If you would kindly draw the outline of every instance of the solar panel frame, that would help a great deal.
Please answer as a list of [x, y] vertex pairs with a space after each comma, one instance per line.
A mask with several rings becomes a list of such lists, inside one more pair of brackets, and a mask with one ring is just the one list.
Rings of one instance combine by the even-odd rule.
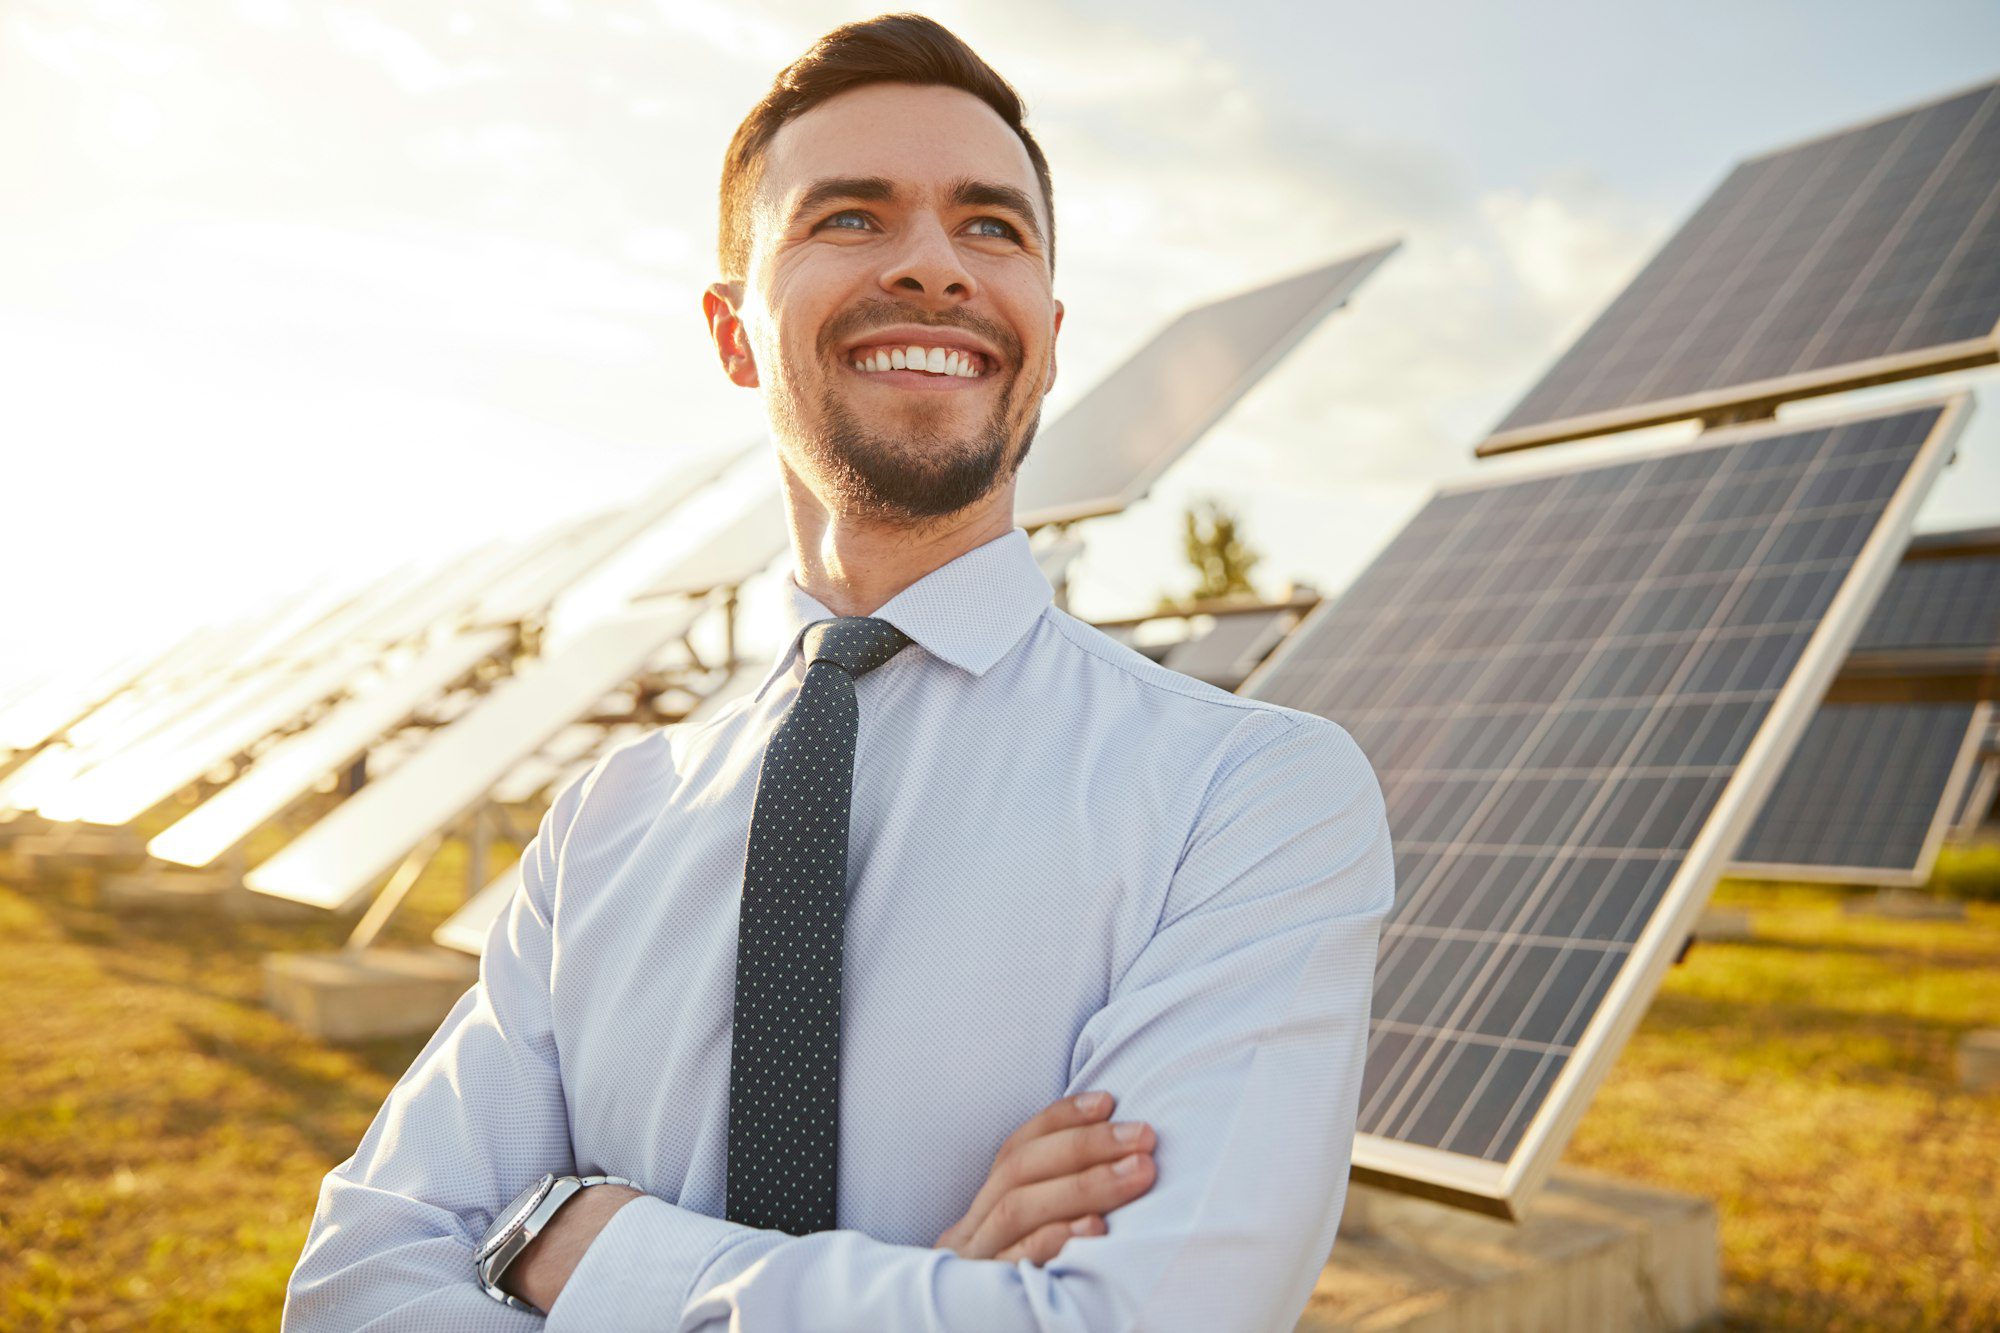
[[[1994, 363], [2000, 359], [2000, 283], [1989, 272], [2000, 259], [2000, 187], [1971, 169], [1954, 176], [1958, 155], [1976, 136], [1984, 136], [1981, 163], [2000, 129], [2000, 82], [1988, 82], [1744, 159], [1727, 175], [1474, 450], [1481, 457], [1688, 418], [1762, 414], [1782, 402]], [[1776, 372], [1769, 365], [1743, 369], [1736, 379], [1645, 394], [1641, 389], [1619, 405], [1570, 408], [1587, 385], [1618, 368], [1617, 357], [1644, 328], [1674, 328], [1672, 349], [1640, 360], [1650, 380], [1688, 366], [1670, 354], [1707, 330], [1710, 316], [1734, 338], [1719, 373], [1793, 342], [1769, 336], [1768, 322], [1790, 319], [1808, 339], [1800, 356], [1810, 361], [1832, 338], [1853, 341], [1875, 325], [1856, 306], [1882, 297], [1875, 284], [1889, 264], [1898, 266], [1883, 284], [1890, 289], [1924, 284], [1880, 348]], [[1896, 151], [1964, 99], [1980, 99], [1944, 154], [1893, 221], [1878, 229], [1843, 230], [1860, 210], [1904, 197], [1890, 185]], [[1946, 282], [1962, 263], [1971, 268], [1992, 308], [1968, 335], [1891, 351], [1914, 319], [1970, 284]], [[1786, 300], [1830, 249], [1859, 236], [1875, 243], [1828, 311], [1804, 320]], [[1799, 238], [1764, 219], [1788, 220], [1791, 209], [1835, 202], [1840, 209], [1806, 248], [1806, 260], [1769, 293], [1756, 285], [1754, 262]], [[1933, 192], [1957, 186], [1983, 196], [1942, 257], [1925, 270], [1929, 250], [1921, 245], [1898, 249], [1911, 230], [1927, 241], [1922, 210]], [[1887, 134], [1903, 121], [1887, 151], [1869, 165], [1860, 186], [1816, 196], [1811, 190], [1871, 133]], [[1688, 272], [1680, 267], [1719, 254], [1730, 266], [1729, 273]], [[1536, 401], [1574, 377], [1561, 406], [1537, 409]], [[1802, 165], [1808, 177], [1803, 192], [1782, 191]], [[1678, 284], [1684, 281], [1702, 297], [1690, 311]], [[1575, 379], [1574, 367], [1594, 365], [1597, 370]]]
[[[1624, 467], [1637, 461], [1689, 456], [1722, 446], [1934, 411], [1936, 416], [1766, 712], [1627, 953], [1503, 1160], [1492, 1160], [1361, 1131], [1353, 1143], [1354, 1178], [1504, 1217], [1517, 1216], [1520, 1205], [1544, 1181], [1589, 1102], [1690, 933], [1715, 880], [1765, 798], [1888, 578], [1908, 539], [1914, 514], [1962, 430], [1971, 400], [1960, 394], [1928, 402], [1846, 413], [1801, 423], [1761, 424], [1716, 430], [1693, 442], [1651, 445], [1608, 460], [1555, 461], [1534, 470], [1482, 477], [1440, 489], [1439, 497]], [[1364, 584], [1365, 572], [1342, 598], [1322, 602], [1238, 692], [1263, 698], [1270, 681], [1313, 642], [1313, 631]]]
[[1996, 794], [2000, 794], [2000, 754], [1991, 753], [1992, 743], [1989, 738], [1972, 782], [1968, 784], [1967, 793], [1953, 817], [1947, 838], [1950, 842], [1964, 842], [1974, 837], [1993, 812]]
[[[1992, 709], [1988, 704], [1910, 703], [1840, 703], [1821, 706], [1726, 872], [1732, 877], [1784, 882], [1920, 887], [1926, 883], [1978, 773], [1981, 748], [1991, 725]], [[1911, 803], [1921, 814], [1913, 848], [1909, 828], [1857, 814], [1855, 804], [1865, 804], [1855, 786], [1891, 788], [1897, 803]], [[1814, 861], [1798, 857], [1800, 844], [1840, 851]], [[1858, 843], [1876, 849], [1865, 861], [1852, 854]]]

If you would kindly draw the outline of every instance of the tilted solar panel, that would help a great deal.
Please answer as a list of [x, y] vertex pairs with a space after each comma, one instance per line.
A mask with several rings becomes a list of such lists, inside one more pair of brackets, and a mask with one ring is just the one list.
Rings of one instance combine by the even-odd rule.
[[1144, 494], [1150, 485], [1330, 312], [1344, 304], [1355, 289], [1397, 248], [1398, 241], [1184, 312], [1037, 434], [1019, 476], [1015, 509], [1025, 527], [1120, 512]]
[[1842, 703], [1822, 705], [1738, 850], [1729, 874], [1757, 879], [1914, 887], [1927, 883], [1937, 854], [1976, 775], [1981, 744], [1988, 726], [1988, 707], [1969, 703]]
[[1875, 611], [1865, 625], [1854, 647], [1856, 654], [1959, 649], [2000, 650], [2000, 553], [1963, 557], [1906, 559], [1897, 569]]
[[1276, 647], [1297, 619], [1298, 612], [1290, 606], [1214, 617], [1212, 627], [1173, 646], [1162, 659], [1162, 665], [1226, 690], [1235, 690]]
[[1399, 893], [1382, 940], [1355, 1158], [1356, 1177], [1505, 1214], [1541, 1180], [1694, 922], [1713, 882], [1798, 737], [1901, 550], [1914, 511], [1949, 451], [1969, 404], [1962, 398], [1806, 426], [1738, 428], [1632, 458], [1468, 485], [1436, 495], [1337, 601], [1322, 604], [1239, 692], [1336, 719], [1363, 745], [1383, 785], [1396, 847]]
[[2000, 83], [1991, 83], [1896, 115], [1745, 161], [1729, 175], [1479, 447], [1482, 455], [2000, 360]]

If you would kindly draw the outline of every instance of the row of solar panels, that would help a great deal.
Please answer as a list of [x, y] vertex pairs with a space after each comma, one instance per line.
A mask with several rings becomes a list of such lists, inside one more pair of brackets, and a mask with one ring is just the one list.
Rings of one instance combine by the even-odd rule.
[[[1906, 549], [1915, 512], [1950, 455], [1970, 404], [1963, 396], [1828, 417], [1717, 428], [1697, 440], [1443, 488], [1340, 597], [1315, 607], [1242, 683], [1242, 693], [1335, 718], [1360, 740], [1382, 782], [1398, 851], [1399, 897], [1383, 934], [1355, 1160], [1359, 1177], [1507, 1214], [1541, 1181], [1688, 934], [1713, 882], [1741, 851], [1791, 760], [1872, 617], [1904, 614], [1881, 597]], [[1692, 414], [1712, 419], [1786, 399], [1993, 359], [2000, 325], [2000, 84], [1744, 164], [1481, 448], [1489, 453]], [[1183, 385], [1127, 368], [1131, 385], [1065, 417], [1036, 453], [1100, 458], [1142, 487], [1173, 453], [1122, 447], [1131, 423], [1211, 414], [1179, 407]], [[1236, 355], [1273, 311], [1316, 304], [1276, 285], [1201, 356]], [[1109, 512], [1100, 486], [1034, 501], [1061, 517]], [[344, 840], [376, 836], [355, 811], [378, 783], [335, 810]], [[272, 873], [268, 887], [325, 900], [323, 888]], [[326, 853], [378, 878], [387, 865], [335, 847]], [[615, 658], [623, 641], [609, 628], [598, 655]]]
[[[484, 550], [408, 588], [391, 582], [338, 607], [287, 608], [256, 624], [180, 647], [74, 719], [40, 698], [0, 716], [0, 732], [23, 749], [61, 735], [0, 780], [0, 814], [33, 812], [50, 821], [122, 826], [220, 770], [230, 779], [146, 845], [153, 858], [195, 868], [220, 861], [360, 761], [372, 780], [244, 876], [251, 890], [343, 912], [365, 901], [383, 876], [492, 799], [530, 800], [628, 734], [616, 725], [576, 725], [622, 687], [672, 671], [701, 716], [740, 689], [742, 676], [703, 671], [679, 645], [714, 600], [769, 565], [785, 544], [781, 506], [769, 478], [733, 457], [703, 460], [675, 475], [636, 507], [570, 524], [521, 550]], [[1058, 525], [1124, 508], [1394, 250], [1389, 245], [1194, 309], [1176, 320], [1043, 433], [1017, 488], [1019, 520], [1030, 527]], [[536, 652], [526, 640], [556, 617], [561, 600], [635, 548], [654, 550], [656, 565], [610, 600], [636, 603]], [[1054, 580], [1079, 544], [1057, 532], [1037, 550]], [[653, 709], [646, 721], [690, 715]]]

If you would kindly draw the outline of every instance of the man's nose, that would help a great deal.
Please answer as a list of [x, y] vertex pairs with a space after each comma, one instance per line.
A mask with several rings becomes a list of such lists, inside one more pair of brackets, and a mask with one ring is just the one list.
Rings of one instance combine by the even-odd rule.
[[912, 221], [903, 235], [881, 277], [881, 284], [886, 291], [905, 297], [915, 294], [948, 300], [953, 304], [962, 303], [976, 295], [975, 282], [956, 246], [942, 223], [933, 217]]

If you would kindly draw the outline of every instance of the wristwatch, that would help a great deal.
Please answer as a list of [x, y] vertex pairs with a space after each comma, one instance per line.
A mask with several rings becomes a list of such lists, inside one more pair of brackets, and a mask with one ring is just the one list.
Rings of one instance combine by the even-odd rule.
[[511, 1265], [568, 1201], [585, 1188], [602, 1184], [633, 1185], [630, 1180], [612, 1175], [566, 1176], [544, 1175], [521, 1192], [495, 1219], [482, 1239], [474, 1255], [475, 1269], [482, 1288], [489, 1296], [512, 1308], [542, 1315], [537, 1307], [501, 1289], [497, 1284]]

